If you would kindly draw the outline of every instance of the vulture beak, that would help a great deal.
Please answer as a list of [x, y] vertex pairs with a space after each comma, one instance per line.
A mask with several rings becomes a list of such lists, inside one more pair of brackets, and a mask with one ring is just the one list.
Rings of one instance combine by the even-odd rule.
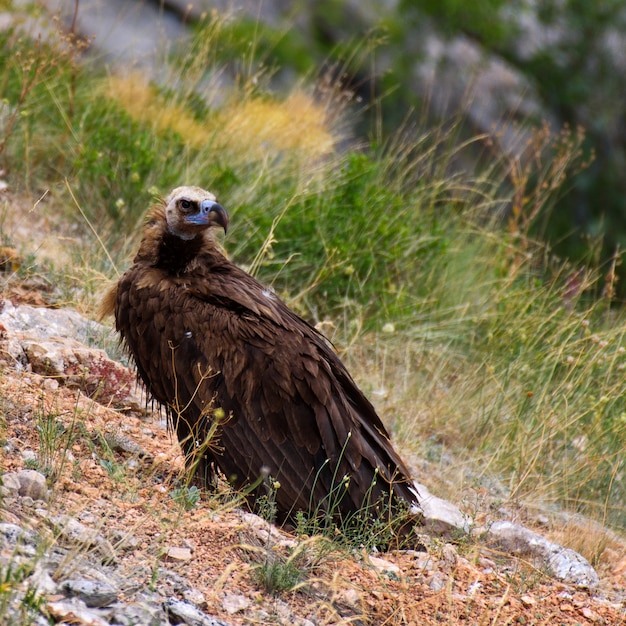
[[198, 225], [206, 225], [210, 227], [216, 225], [222, 227], [226, 234], [229, 222], [228, 214], [222, 205], [216, 202], [209, 200], [205, 200], [200, 203], [200, 207], [198, 212], [184, 218], [186, 222]]

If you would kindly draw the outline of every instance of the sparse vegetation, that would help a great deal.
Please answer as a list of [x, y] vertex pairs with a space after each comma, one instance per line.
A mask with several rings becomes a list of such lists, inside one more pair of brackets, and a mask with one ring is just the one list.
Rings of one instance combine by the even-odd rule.
[[40, 594], [30, 585], [23, 594], [18, 592], [32, 571], [34, 564], [30, 562], [23, 564], [8, 563], [8, 566], [0, 568], [0, 615], [6, 616], [10, 615], [21, 624], [25, 626], [36, 623], [45, 598], [44, 594]]

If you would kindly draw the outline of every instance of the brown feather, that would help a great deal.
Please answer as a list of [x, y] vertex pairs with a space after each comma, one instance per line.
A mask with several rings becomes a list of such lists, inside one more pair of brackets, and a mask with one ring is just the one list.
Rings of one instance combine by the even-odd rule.
[[[384, 425], [324, 337], [252, 277], [226, 259], [212, 237], [209, 227], [215, 222], [226, 228], [228, 217], [209, 192], [194, 187], [175, 189], [165, 202], [150, 211], [141, 244], [133, 264], [103, 300], [101, 313], [115, 312], [116, 325], [150, 394], [165, 407], [189, 461], [208, 431], [217, 407], [230, 417], [219, 428], [219, 446], [205, 449], [199, 466], [200, 478], [211, 483], [216, 467], [239, 489], [257, 484], [256, 495], [265, 493], [260, 480], [268, 475], [281, 484], [275, 495], [279, 518], [288, 519], [298, 510], [331, 508], [328, 495], [338, 489], [346, 492], [332, 513], [342, 517], [358, 511], [371, 496], [373, 502], [388, 501], [418, 506], [417, 497], [408, 469], [393, 448]], [[198, 209], [186, 211], [190, 202]]]

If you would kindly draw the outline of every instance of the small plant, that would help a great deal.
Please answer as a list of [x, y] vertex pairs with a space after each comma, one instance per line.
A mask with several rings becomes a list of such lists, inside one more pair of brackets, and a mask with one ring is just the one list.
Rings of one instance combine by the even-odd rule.
[[39, 470], [41, 469], [40, 462], [35, 458], [27, 458], [24, 462], [24, 467], [27, 469], [35, 470]]
[[93, 435], [87, 439], [93, 455], [100, 457], [99, 462], [100, 466], [104, 468], [110, 478], [119, 484], [123, 483], [126, 479], [126, 469], [124, 464], [119, 462], [114, 453], [109, 439], [106, 434], [98, 431]]
[[39, 454], [36, 463], [37, 469], [46, 475], [52, 485], [54, 484], [62, 472], [67, 460], [69, 451], [75, 440], [78, 421], [78, 407], [75, 407], [70, 424], [66, 427], [60, 419], [60, 414], [54, 409], [47, 408], [43, 392], [41, 393], [38, 410], [36, 427], [39, 441]]
[[100, 464], [107, 472], [110, 477], [117, 482], [122, 482], [125, 478], [126, 474], [123, 465], [119, 464], [113, 459], [100, 459]]
[[170, 494], [175, 503], [184, 511], [189, 511], [195, 508], [201, 499], [201, 491], [194, 485], [190, 486], [184, 486], [174, 489]]
[[0, 615], [10, 615], [15, 622], [26, 626], [37, 623], [40, 616], [40, 611], [45, 601], [45, 597], [39, 594], [33, 586], [29, 585], [24, 589], [25, 580], [32, 574], [33, 568], [32, 563], [25, 563], [17, 565], [10, 561], [0, 566]]
[[269, 526], [274, 523], [276, 515], [276, 507], [275, 502], [276, 492], [280, 487], [280, 483], [268, 475], [264, 481], [267, 494], [257, 499], [257, 512], [268, 524], [267, 542], [257, 552], [263, 556], [263, 561], [252, 566], [256, 579], [267, 593], [279, 593], [292, 590], [304, 579], [304, 571], [301, 566], [300, 562], [303, 552], [299, 547], [292, 550], [287, 558], [276, 548]]
[[159, 579], [160, 571], [158, 564], [156, 564], [151, 570], [151, 574], [150, 579], [149, 588], [152, 592], [156, 591]]
[[[255, 575], [265, 592], [275, 594], [292, 590], [303, 582], [304, 575], [304, 571], [298, 561], [302, 555], [297, 551], [293, 551], [291, 555], [286, 559], [276, 554], [272, 555], [270, 558], [266, 558], [264, 562], [254, 566]], [[269, 557], [269, 551], [266, 555]]]

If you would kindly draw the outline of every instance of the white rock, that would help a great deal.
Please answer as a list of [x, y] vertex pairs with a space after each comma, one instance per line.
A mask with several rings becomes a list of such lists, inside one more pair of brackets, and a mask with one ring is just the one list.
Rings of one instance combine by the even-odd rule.
[[400, 575], [402, 570], [395, 564], [385, 559], [378, 557], [372, 556], [368, 556], [367, 563], [379, 571], [384, 572], [389, 572]]
[[535, 532], [520, 525], [507, 521], [499, 521], [493, 523], [488, 530], [487, 541], [501, 549], [511, 553], [533, 557], [556, 578], [581, 588], [592, 588], [599, 586], [599, 579], [596, 572], [585, 558], [575, 551], [552, 542]]
[[432, 495], [426, 487], [420, 483], [414, 482], [419, 494], [419, 501], [422, 511], [424, 526], [427, 531], [435, 534], [448, 536], [460, 533], [469, 534], [472, 524], [472, 519], [460, 511], [460, 509], [453, 504], [447, 501]]
[[109, 541], [95, 530], [88, 527], [68, 515], [60, 515], [56, 516], [46, 516], [50, 523], [52, 523], [62, 543], [65, 542], [73, 545], [93, 547], [104, 562], [116, 562], [116, 557], [115, 552]]
[[135, 373], [116, 361], [109, 358], [105, 351], [85, 345], [95, 338], [112, 338], [111, 329], [91, 321], [68, 309], [50, 309], [33, 307], [25, 305], [14, 306], [9, 300], [0, 301], [0, 354], [20, 371], [30, 371], [53, 378], [45, 384], [48, 391], [54, 391], [59, 383], [77, 385], [83, 392], [104, 404], [144, 414], [146, 410], [145, 402], [137, 388]]
[[188, 561], [192, 559], [192, 552], [189, 548], [172, 546], [167, 549], [164, 556], [169, 560], [180, 561]]
[[107, 621], [99, 617], [94, 609], [90, 609], [81, 601], [75, 598], [47, 603], [47, 608], [49, 612], [55, 618], [55, 621], [71, 624], [82, 624], [92, 626], [110, 626]]
[[226, 593], [222, 601], [222, 606], [227, 613], [232, 615], [238, 612], [243, 611], [249, 607], [250, 602], [245, 596], [238, 594]]
[[203, 593], [200, 590], [193, 588], [183, 590], [182, 594], [185, 601], [191, 603], [196, 606], [200, 608], [204, 608], [207, 604], [206, 599]]
[[118, 595], [116, 589], [110, 584], [100, 581], [95, 581], [84, 579], [66, 579], [59, 584], [61, 588], [67, 595], [80, 598], [87, 606], [92, 608], [109, 606], [117, 600]]
[[20, 482], [16, 472], [8, 472], [2, 476], [3, 486], [10, 492], [17, 494], [20, 488]]

